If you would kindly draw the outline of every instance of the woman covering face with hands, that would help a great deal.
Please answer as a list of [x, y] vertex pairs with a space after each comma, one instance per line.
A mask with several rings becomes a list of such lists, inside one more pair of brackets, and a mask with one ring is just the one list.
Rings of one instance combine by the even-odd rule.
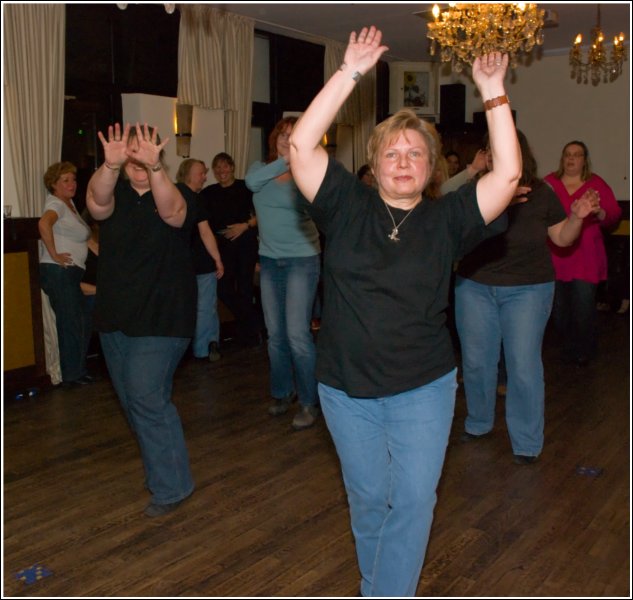
[[108, 138], [99, 133], [106, 160], [92, 177], [87, 189], [87, 206], [94, 218], [100, 221], [100, 250], [95, 321], [112, 381], [130, 425], [138, 439], [144, 465], [146, 485], [152, 495], [151, 501], [144, 511], [148, 517], [158, 517], [174, 510], [194, 489], [181, 421], [171, 398], [174, 372], [194, 332], [196, 313], [196, 283], [190, 253], [191, 232], [196, 223], [194, 192], [184, 184], [173, 184], [163, 168], [162, 151], [168, 141], [160, 142], [156, 128], [126, 125], [123, 131], [118, 124], [108, 129]]
[[359, 79], [376, 63], [387, 47], [381, 44], [381, 32], [374, 27], [351, 34], [343, 63], [321, 90], [291, 132], [290, 163], [297, 185], [311, 206], [310, 213], [327, 238], [324, 263], [324, 310], [318, 342], [316, 371], [322, 409], [340, 459], [347, 493], [364, 596], [414, 596], [429, 536], [439, 480], [452, 421], [456, 386], [456, 367], [445, 317], [453, 261], [489, 234], [485, 225], [497, 217], [513, 197], [521, 171], [521, 160], [514, 126], [503, 83], [509, 58], [496, 53], [475, 60], [473, 77], [484, 100], [496, 166], [481, 179], [437, 200], [428, 201], [422, 194], [434, 169], [437, 147], [430, 126], [408, 110], [400, 111], [375, 128], [368, 145], [368, 161], [376, 178], [377, 190], [366, 186], [328, 155], [319, 142]]

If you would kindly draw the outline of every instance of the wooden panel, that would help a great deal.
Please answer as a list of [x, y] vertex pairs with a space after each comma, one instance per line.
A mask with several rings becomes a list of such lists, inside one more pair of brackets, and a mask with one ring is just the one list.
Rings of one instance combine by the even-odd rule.
[[3, 362], [4, 371], [35, 365], [35, 350], [33, 336], [33, 322], [31, 314], [31, 303], [29, 261], [28, 252], [16, 252], [4, 255], [4, 287], [3, 291], [4, 311], [4, 336], [5, 340]]
[[[3, 387], [5, 393], [22, 392], [35, 387], [42, 389], [52, 386], [46, 372], [41, 296], [39, 277], [39, 243], [38, 218], [5, 219], [3, 223], [4, 237], [4, 265], [11, 265], [12, 272], [19, 273], [18, 280], [9, 284], [8, 279], [9, 273], [5, 274], [4, 289], [5, 308], [10, 303], [10, 313], [5, 313], [3, 337], [5, 354]], [[20, 266], [14, 269], [15, 264]]]

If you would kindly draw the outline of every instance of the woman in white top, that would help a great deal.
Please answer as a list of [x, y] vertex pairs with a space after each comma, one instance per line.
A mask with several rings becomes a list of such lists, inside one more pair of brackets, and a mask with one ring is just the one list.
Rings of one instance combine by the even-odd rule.
[[86, 371], [86, 354], [87, 340], [91, 333], [86, 316], [86, 304], [80, 285], [85, 269], [85, 262], [88, 250], [87, 242], [91, 233], [90, 229], [80, 216], [73, 202], [77, 187], [76, 178], [76, 168], [71, 162], [58, 162], [49, 167], [44, 176], [44, 183], [49, 193], [46, 200], [43, 214], [38, 223], [42, 244], [40, 260], [40, 280], [42, 289], [48, 296], [55, 315], [63, 384], [70, 386], [90, 384], [93, 380]]

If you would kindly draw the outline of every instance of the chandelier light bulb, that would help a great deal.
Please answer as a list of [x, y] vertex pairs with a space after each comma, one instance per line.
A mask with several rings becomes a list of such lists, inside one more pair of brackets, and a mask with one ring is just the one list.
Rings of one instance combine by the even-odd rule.
[[531, 52], [535, 45], [542, 45], [544, 39], [542, 29], [544, 22], [544, 11], [538, 9], [536, 4], [516, 3], [449, 3], [449, 8], [442, 11], [436, 3], [433, 8], [432, 13], [434, 21], [428, 23], [427, 37], [431, 40], [429, 53], [434, 56], [439, 46], [441, 62], [451, 62], [452, 71], [459, 72], [467, 65], [472, 64], [477, 57], [495, 51], [509, 55], [511, 69], [518, 65], [519, 56]]
[[570, 51], [569, 57], [571, 68], [571, 77], [578, 83], [587, 83], [591, 81], [592, 85], [597, 86], [601, 81], [605, 83], [615, 81], [622, 72], [623, 63], [626, 59], [624, 45], [624, 34], [622, 33], [614, 37], [610, 58], [603, 48], [604, 35], [600, 25], [600, 7], [598, 4], [597, 13], [597, 24], [591, 31], [592, 39], [587, 61], [583, 60], [580, 44], [582, 40], [582, 36], [578, 34]]

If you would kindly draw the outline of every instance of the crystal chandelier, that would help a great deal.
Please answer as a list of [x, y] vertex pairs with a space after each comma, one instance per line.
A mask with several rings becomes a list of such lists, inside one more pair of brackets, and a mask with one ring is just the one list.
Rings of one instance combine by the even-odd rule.
[[468, 64], [472, 64], [476, 57], [494, 51], [509, 54], [511, 68], [517, 68], [519, 53], [530, 53], [535, 45], [542, 45], [544, 38], [542, 30], [544, 23], [544, 11], [537, 8], [537, 4], [515, 3], [480, 4], [476, 3], [450, 3], [447, 9], [441, 10], [437, 4], [433, 7], [434, 22], [429, 22], [427, 36], [431, 39], [430, 54], [434, 56], [439, 45], [441, 62], [451, 61], [453, 71], [460, 72]]
[[589, 75], [592, 85], [597, 86], [601, 80], [605, 83], [614, 81], [622, 72], [622, 66], [626, 57], [623, 43], [625, 38], [623, 32], [614, 37], [610, 60], [608, 59], [607, 54], [603, 47], [604, 36], [600, 24], [600, 7], [598, 4], [597, 13], [597, 24], [591, 31], [591, 45], [587, 62], [583, 62], [580, 45], [582, 41], [582, 34], [578, 34], [570, 51], [570, 63], [572, 68], [571, 77], [579, 83], [588, 83]]

